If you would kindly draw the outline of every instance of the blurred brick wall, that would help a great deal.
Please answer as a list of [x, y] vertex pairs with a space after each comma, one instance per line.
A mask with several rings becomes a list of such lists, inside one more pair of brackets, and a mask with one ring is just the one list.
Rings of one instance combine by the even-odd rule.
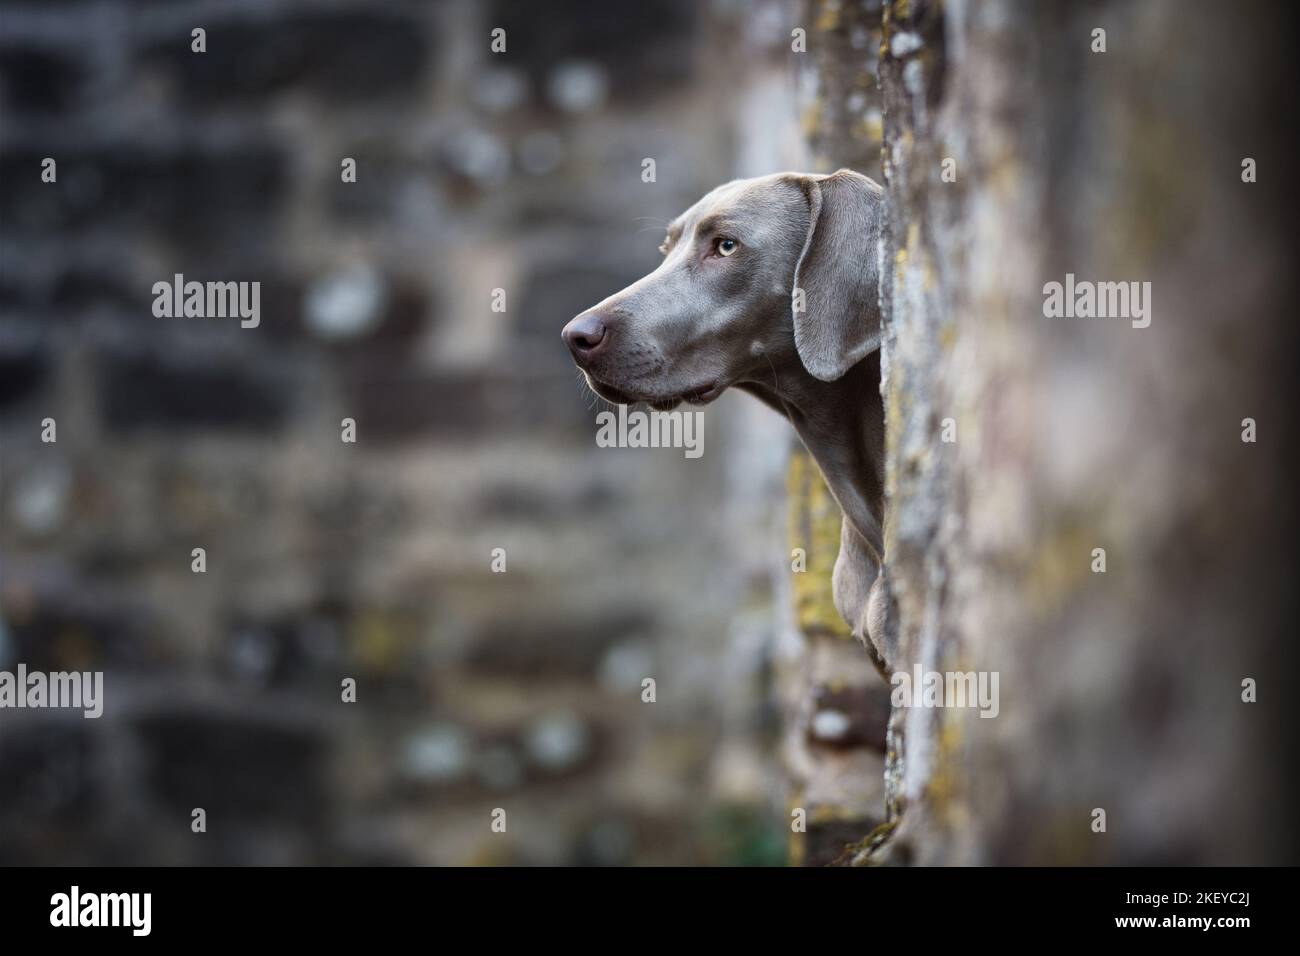
[[[706, 411], [706, 455], [694, 462], [671, 450], [595, 451], [593, 410], [557, 338], [564, 320], [654, 266], [662, 222], [732, 175], [771, 171], [767, 126], [788, 96], [789, 13], [782, 4], [553, 2], [1, 1], [0, 42], [0, 666], [108, 671], [104, 719], [41, 710], [0, 714], [0, 858], [7, 862], [775, 862], [784, 856], [783, 790], [771, 689], [772, 583], [781, 548], [785, 424], [736, 395]], [[244, 331], [232, 320], [153, 318], [151, 285], [177, 272], [192, 280], [261, 281], [262, 326]], [[493, 807], [510, 812], [506, 837], [488, 831]], [[339, 681], [358, 679], [358, 704], [339, 703]], [[208, 810], [208, 834], [190, 834], [191, 808]], [[489, 29], [507, 29], [507, 53], [489, 53]], [[508, 573], [489, 572], [492, 548], [507, 549]], [[640, 680], [657, 678], [658, 703], [642, 704]], [[357, 444], [340, 442], [341, 418], [356, 418]], [[190, 53], [191, 28], [207, 30], [207, 53]], [[641, 158], [656, 158], [658, 182], [641, 182]], [[39, 181], [45, 156], [58, 160], [57, 183]], [[39, 441], [44, 417], [57, 420], [58, 443]], [[357, 159], [357, 182], [340, 182], [342, 158]], [[191, 573], [193, 547], [207, 549], [207, 573]], [[507, 290], [507, 313], [490, 310], [495, 287]]]

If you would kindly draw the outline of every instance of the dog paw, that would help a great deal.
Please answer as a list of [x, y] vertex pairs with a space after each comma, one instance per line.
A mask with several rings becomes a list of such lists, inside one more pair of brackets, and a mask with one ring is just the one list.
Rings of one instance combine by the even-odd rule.
[[884, 582], [884, 574], [880, 572], [871, 586], [864, 610], [861, 616], [857, 633], [872, 659], [873, 663], [882, 676], [889, 678], [888, 658], [886, 651], [886, 628], [887, 594]]

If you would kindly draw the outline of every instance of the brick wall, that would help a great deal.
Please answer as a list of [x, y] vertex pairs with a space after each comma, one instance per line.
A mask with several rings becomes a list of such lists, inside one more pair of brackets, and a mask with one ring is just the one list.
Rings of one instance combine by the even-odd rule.
[[[654, 265], [659, 226], [719, 181], [795, 163], [801, 143], [772, 133], [770, 113], [789, 96], [789, 16], [784, 4], [446, 2], [238, 0], [2, 2], [0, 33], [0, 666], [106, 670], [108, 702], [100, 722], [48, 710], [0, 714], [0, 858], [8, 862], [774, 862], [783, 859], [787, 828], [772, 686], [773, 584], [783, 552], [784, 424], [743, 396], [728, 396], [706, 412], [706, 453], [594, 449], [594, 412], [557, 338], [562, 322]], [[152, 316], [152, 284], [178, 272], [193, 280], [260, 281], [262, 324]], [[507, 53], [489, 52], [489, 29], [507, 29]], [[505, 837], [488, 830], [494, 807], [510, 814]], [[341, 678], [358, 680], [357, 704], [340, 702]], [[192, 808], [206, 808], [208, 833], [190, 833]], [[657, 703], [641, 702], [642, 678], [657, 679]], [[357, 443], [339, 440], [343, 417], [356, 419]], [[642, 158], [657, 160], [657, 182], [641, 182]], [[206, 29], [206, 53], [190, 51], [192, 28]], [[506, 574], [488, 568], [495, 547], [508, 553]], [[57, 160], [57, 182], [41, 182], [43, 158]], [[356, 183], [341, 182], [342, 159], [356, 159]], [[506, 289], [507, 312], [491, 311], [492, 289]], [[57, 442], [41, 442], [44, 418], [57, 421]], [[190, 569], [195, 547], [206, 549], [206, 573]]]

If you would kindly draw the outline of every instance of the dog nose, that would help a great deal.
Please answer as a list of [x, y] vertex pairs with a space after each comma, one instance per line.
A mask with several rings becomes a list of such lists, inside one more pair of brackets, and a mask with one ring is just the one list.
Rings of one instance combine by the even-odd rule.
[[589, 312], [578, 316], [570, 321], [563, 329], [562, 336], [575, 358], [580, 361], [590, 359], [593, 354], [606, 339], [606, 327], [600, 315]]

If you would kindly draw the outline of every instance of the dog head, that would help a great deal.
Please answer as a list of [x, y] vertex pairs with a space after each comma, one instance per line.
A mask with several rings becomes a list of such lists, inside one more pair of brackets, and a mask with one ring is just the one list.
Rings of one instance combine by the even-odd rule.
[[863, 175], [844, 169], [830, 175], [780, 174], [728, 183], [713, 190], [669, 225], [659, 268], [568, 322], [562, 336], [592, 389], [616, 405], [644, 401], [662, 410], [684, 401], [705, 405], [734, 383], [767, 377], [783, 363], [798, 362], [815, 378], [832, 382], [879, 346], [877, 243], [882, 216], [881, 187]]

